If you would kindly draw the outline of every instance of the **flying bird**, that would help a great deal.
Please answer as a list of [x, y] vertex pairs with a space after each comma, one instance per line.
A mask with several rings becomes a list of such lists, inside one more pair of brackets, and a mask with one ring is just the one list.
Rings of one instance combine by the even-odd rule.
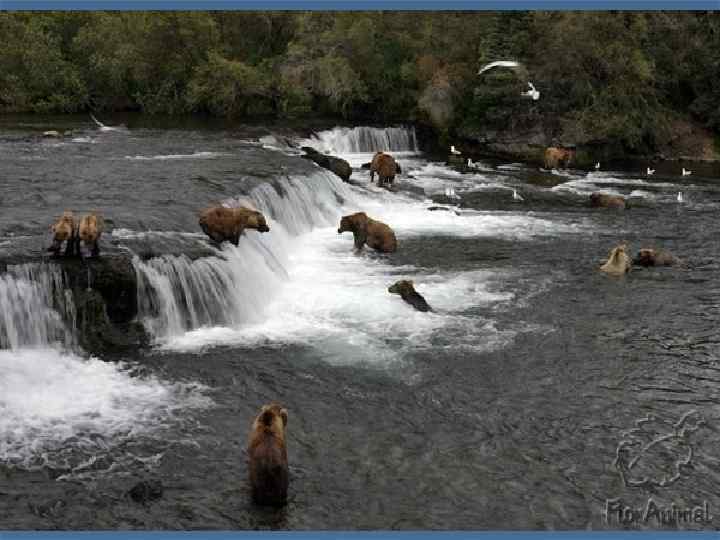
[[459, 155], [462, 153], [456, 149], [454, 145], [451, 145], [450, 150], [451, 154], [455, 155]]
[[655, 169], [651, 169], [650, 167], [647, 167], [647, 171], [646, 172], [649, 177], [655, 173]]
[[513, 61], [499, 60], [501, 61], [494, 61], [487, 64], [480, 69], [477, 74], [479, 75], [486, 71], [496, 67], [505, 67], [512, 68], [519, 67], [520, 63]]
[[686, 170], [683, 166], [682, 171], [682, 176], [688, 176], [692, 174], [692, 171], [690, 170]]
[[684, 201], [683, 193], [682, 192], [678, 192], [677, 197], [677, 202], [679, 203], [683, 203]]
[[524, 201], [524, 198], [520, 195], [518, 193], [516, 189], [513, 189], [513, 200], [518, 201]]
[[598, 170], [600, 169], [600, 162], [597, 162], [595, 165], [595, 169]]

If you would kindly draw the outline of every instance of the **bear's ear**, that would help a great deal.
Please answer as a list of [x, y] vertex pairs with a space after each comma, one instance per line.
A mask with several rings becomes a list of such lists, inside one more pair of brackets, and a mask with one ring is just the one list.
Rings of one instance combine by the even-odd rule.
[[407, 283], [408, 283], [410, 287], [414, 287], [414, 281], [412, 280], [408, 280]]
[[283, 426], [286, 427], [288, 422], [288, 413], [286, 409], [284, 408], [282, 408], [280, 412], [280, 416], [281, 416], [283, 422]]

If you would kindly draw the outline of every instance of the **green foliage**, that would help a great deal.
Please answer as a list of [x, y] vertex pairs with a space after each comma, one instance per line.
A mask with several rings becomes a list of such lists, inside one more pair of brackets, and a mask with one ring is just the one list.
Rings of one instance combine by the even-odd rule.
[[[539, 125], [558, 138], [579, 143], [612, 142], [635, 152], [660, 146], [674, 122], [690, 117], [714, 131], [720, 131], [720, 18], [708, 12], [341, 12], [54, 12], [29, 14], [0, 12], [0, 111], [65, 112], [102, 109], [171, 114], [201, 112], [221, 116], [324, 114], [378, 121], [415, 120], [431, 123], [448, 137], [457, 129], [490, 130], [515, 129]], [[479, 66], [497, 59], [515, 59], [523, 64], [519, 69], [496, 69], [477, 76]], [[542, 94], [537, 102], [521, 96], [531, 80]]]

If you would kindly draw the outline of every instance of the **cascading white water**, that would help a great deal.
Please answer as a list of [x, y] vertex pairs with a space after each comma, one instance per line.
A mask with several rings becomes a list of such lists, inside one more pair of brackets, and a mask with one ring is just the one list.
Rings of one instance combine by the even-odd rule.
[[74, 345], [75, 327], [75, 308], [71, 291], [65, 287], [64, 276], [61, 268], [55, 265], [37, 264], [25, 264], [8, 267], [8, 273], [0, 276], [0, 349], [19, 349], [23, 347], [40, 347], [59, 343], [66, 346]]
[[327, 152], [337, 154], [370, 153], [378, 151], [409, 152], [417, 152], [418, 148], [415, 128], [399, 127], [377, 128], [373, 127], [361, 126], [352, 128], [341, 127], [319, 132], [301, 143], [302, 146], [311, 146], [322, 152]]
[[84, 467], [96, 460], [110, 463], [109, 455], [114, 453], [113, 441], [148, 432], [170, 421], [177, 410], [210, 405], [202, 387], [192, 384], [165, 382], [151, 376], [136, 376], [131, 367], [94, 358], [83, 358], [71, 351], [76, 345], [75, 319], [76, 313], [72, 292], [68, 287], [62, 267], [54, 264], [26, 264], [9, 267], [0, 277], [0, 463], [31, 469], [48, 466], [67, 470], [69, 475], [86, 473]]
[[145, 261], [136, 257], [133, 261], [138, 278], [138, 299], [139, 315], [146, 328], [157, 341], [162, 342], [193, 329], [210, 326], [236, 326], [261, 319], [265, 308], [287, 275], [286, 256], [288, 245], [293, 237], [309, 231], [314, 227], [338, 223], [340, 205], [351, 197], [350, 189], [333, 175], [324, 171], [317, 171], [312, 176], [301, 178], [289, 176], [278, 179], [275, 184], [267, 183], [257, 186], [248, 195], [225, 201], [226, 206], [249, 206], [261, 211], [268, 218], [271, 231], [265, 234], [247, 230], [238, 247], [225, 244], [216, 257], [206, 257], [194, 261], [186, 256], [164, 256]]

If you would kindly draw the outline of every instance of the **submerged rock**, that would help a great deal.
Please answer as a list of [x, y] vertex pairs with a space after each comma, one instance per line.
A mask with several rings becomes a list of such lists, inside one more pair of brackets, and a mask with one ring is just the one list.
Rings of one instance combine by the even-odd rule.
[[139, 482], [126, 492], [126, 495], [136, 503], [144, 504], [161, 498], [163, 494], [164, 490], [163, 486], [160, 480], [144, 480]]
[[344, 159], [329, 155], [322, 154], [313, 148], [309, 147], [303, 147], [300, 149], [306, 153], [303, 158], [311, 160], [320, 166], [332, 172], [342, 179], [343, 181], [348, 182], [352, 173], [352, 169], [349, 163]]

